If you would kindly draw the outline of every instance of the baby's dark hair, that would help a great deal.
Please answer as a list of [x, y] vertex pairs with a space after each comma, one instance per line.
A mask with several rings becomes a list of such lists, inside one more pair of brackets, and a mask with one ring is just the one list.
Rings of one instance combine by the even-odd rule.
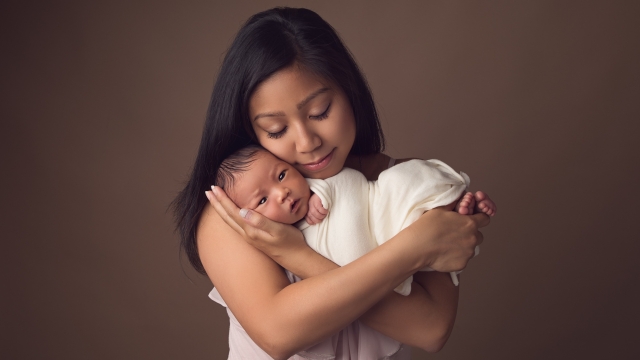
[[256, 155], [261, 151], [268, 151], [261, 146], [254, 144], [250, 144], [236, 151], [229, 156], [220, 164], [215, 181], [215, 185], [220, 187], [225, 190], [231, 188], [238, 175], [243, 173], [248, 170], [249, 166], [256, 160]]

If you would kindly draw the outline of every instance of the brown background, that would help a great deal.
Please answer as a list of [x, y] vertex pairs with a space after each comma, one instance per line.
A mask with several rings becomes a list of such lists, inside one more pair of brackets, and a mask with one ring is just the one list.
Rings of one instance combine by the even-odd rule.
[[224, 359], [227, 353], [227, 319], [224, 310], [206, 297], [211, 285], [178, 257], [178, 242], [167, 207], [182, 185], [194, 159], [212, 85], [224, 52], [243, 21], [256, 12], [280, 4], [313, 8], [338, 30], [368, 77], [381, 114], [390, 156], [438, 158], [471, 175], [473, 189], [484, 189], [498, 201], [500, 212], [486, 232], [481, 256], [471, 262], [464, 275], [458, 320], [452, 337], [441, 353], [431, 356], [416, 350], [414, 359], [631, 359], [640, 356], [637, 346], [640, 296], [638, 289], [639, 160], [640, 30], [637, 5], [632, 1], [442, 2], [338, 1], [308, 2], [245, 1], [235, 4], [219, 1], [170, 2], [164, 1], [81, 1], [50, 3], [2, 3], [2, 26], [1, 231], [2, 241], [2, 359]]

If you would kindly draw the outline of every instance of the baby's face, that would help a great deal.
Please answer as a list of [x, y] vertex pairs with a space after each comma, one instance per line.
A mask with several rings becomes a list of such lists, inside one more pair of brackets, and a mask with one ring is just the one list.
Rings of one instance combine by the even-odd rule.
[[269, 152], [259, 151], [249, 169], [242, 173], [237, 175], [232, 187], [226, 192], [239, 208], [252, 209], [272, 220], [283, 223], [292, 224], [303, 218], [307, 214], [310, 190], [306, 181], [298, 171], [289, 164], [277, 158]]

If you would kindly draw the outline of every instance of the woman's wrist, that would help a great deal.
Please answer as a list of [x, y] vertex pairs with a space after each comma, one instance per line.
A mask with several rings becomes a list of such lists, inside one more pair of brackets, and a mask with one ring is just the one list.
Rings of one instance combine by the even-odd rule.
[[305, 244], [306, 245], [300, 247], [290, 248], [280, 256], [274, 259], [279, 265], [288, 270], [300, 278], [304, 279], [318, 275], [334, 269], [338, 268], [339, 266], [315, 251]]
[[437, 251], [434, 247], [434, 243], [431, 239], [433, 235], [430, 230], [435, 224], [428, 225], [432, 221], [426, 214], [422, 216], [391, 239], [402, 243], [404, 250], [409, 258], [406, 263], [412, 265], [412, 274], [426, 267], [429, 267], [437, 257]]

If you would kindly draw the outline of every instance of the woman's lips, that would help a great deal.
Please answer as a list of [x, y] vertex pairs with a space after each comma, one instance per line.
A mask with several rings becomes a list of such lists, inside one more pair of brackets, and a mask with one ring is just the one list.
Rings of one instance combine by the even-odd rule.
[[301, 164], [302, 167], [308, 170], [313, 172], [322, 170], [323, 169], [329, 164], [332, 159], [333, 153], [334, 155], [335, 147], [330, 153], [323, 158], [316, 162], [305, 164]]

